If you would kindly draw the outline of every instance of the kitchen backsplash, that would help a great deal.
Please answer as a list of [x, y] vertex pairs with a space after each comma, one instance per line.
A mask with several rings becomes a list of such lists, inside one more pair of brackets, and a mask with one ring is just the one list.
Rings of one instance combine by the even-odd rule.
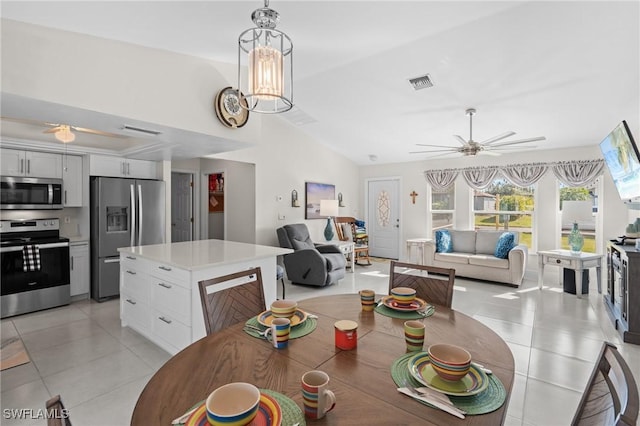
[[60, 210], [0, 210], [0, 219], [4, 220], [27, 219], [33, 219], [56, 218], [60, 219], [60, 232], [61, 236], [77, 240], [82, 239], [89, 240], [89, 218], [84, 216], [83, 210], [89, 210], [81, 208], [67, 208]]

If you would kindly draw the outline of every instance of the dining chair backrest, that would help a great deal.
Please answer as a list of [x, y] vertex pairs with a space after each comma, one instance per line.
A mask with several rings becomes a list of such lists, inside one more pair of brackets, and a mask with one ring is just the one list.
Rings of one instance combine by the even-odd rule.
[[68, 413], [63, 404], [60, 395], [57, 395], [46, 401], [47, 422], [47, 426], [71, 426], [71, 422]]
[[629, 366], [613, 344], [604, 341], [601, 351], [581, 399], [571, 424], [575, 426], [597, 425], [602, 426], [625, 426], [636, 425], [640, 403], [637, 385]]
[[[206, 331], [208, 335], [239, 322], [243, 322], [265, 311], [266, 308], [260, 267], [247, 270], [198, 282]], [[228, 288], [216, 291], [216, 288], [234, 281], [236, 285]]]
[[[454, 269], [413, 264], [395, 261], [391, 261], [390, 267], [389, 288], [389, 294], [393, 288], [400, 287], [408, 287], [416, 290], [416, 297], [420, 298], [430, 303], [439, 305], [451, 308], [452, 304], [455, 273]], [[403, 268], [403, 271], [397, 271], [396, 268]]]

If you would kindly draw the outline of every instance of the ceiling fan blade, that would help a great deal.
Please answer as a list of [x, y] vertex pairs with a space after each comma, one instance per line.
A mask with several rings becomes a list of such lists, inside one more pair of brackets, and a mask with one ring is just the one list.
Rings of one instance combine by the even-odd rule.
[[512, 145], [526, 143], [527, 143], [544, 140], [547, 139], [544, 137], [533, 137], [535, 138], [530, 138], [512, 141], [508, 141], [492, 145], [490, 146], [493, 147], [503, 146]]
[[440, 148], [447, 149], [457, 150], [457, 148], [445, 146], [443, 145], [438, 145], [424, 144], [416, 143], [417, 146], [434, 147]]
[[102, 131], [86, 128], [71, 126], [72, 129], [76, 131], [91, 134], [115, 138], [121, 138], [123, 139], [128, 137], [126, 136], [108, 132]]
[[528, 149], [537, 148], [536, 144], [531, 146], [511, 146], [493, 147], [489, 147], [485, 148], [485, 150], [498, 151], [505, 151], [510, 150], [508, 151], [519, 150], [523, 150]]
[[452, 135], [464, 146], [468, 144], [468, 141], [467, 141], [460, 136], [458, 135]]
[[62, 129], [59, 126], [48, 129], [42, 132], [47, 134], [50, 133], [55, 133]]
[[491, 150], [483, 150], [478, 152], [478, 155], [498, 156], [502, 155], [498, 152], [495, 152]]
[[511, 136], [515, 135], [516, 133], [512, 131], [509, 131], [497, 136], [491, 138], [479, 143], [483, 145], [490, 145], [498, 141]]
[[[451, 152], [446, 152], [440, 153], [436, 155], [429, 156], [430, 160], [432, 158], [442, 157], [451, 155], [458, 154], [458, 153], [454, 151], [449, 151]], [[410, 154], [427, 154], [437, 152], [439, 151], [421, 151], [419, 152], [410, 152]]]
[[450, 153], [458, 152], [458, 150], [456, 149], [440, 149], [438, 150], [419, 151], [408, 152], [411, 153], [429, 153], [446, 152], [452, 152]]

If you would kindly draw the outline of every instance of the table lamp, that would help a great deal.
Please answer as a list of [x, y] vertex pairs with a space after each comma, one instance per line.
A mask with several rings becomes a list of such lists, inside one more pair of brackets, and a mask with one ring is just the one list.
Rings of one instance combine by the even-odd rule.
[[324, 231], [324, 235], [326, 240], [331, 241], [334, 235], [333, 228], [331, 222], [331, 217], [336, 217], [339, 213], [339, 209], [338, 200], [320, 200], [320, 216], [327, 216], [327, 224]]

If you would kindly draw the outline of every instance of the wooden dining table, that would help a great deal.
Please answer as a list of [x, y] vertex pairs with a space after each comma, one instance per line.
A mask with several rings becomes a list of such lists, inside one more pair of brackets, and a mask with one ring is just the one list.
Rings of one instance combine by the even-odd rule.
[[[388, 317], [375, 312], [362, 312], [359, 294], [343, 294], [310, 298], [299, 302], [299, 309], [318, 316], [316, 329], [308, 335], [290, 340], [287, 349], [275, 349], [268, 341], [250, 336], [243, 331], [242, 322], [198, 340], [168, 360], [149, 381], [139, 397], [132, 416], [131, 425], [167, 425], [225, 383], [242, 381], [286, 395], [303, 409], [300, 380], [304, 372], [317, 369], [324, 371], [330, 376], [329, 388], [336, 394], [336, 407], [320, 420], [308, 420], [306, 424], [329, 425], [499, 425], [504, 422], [514, 379], [514, 358], [505, 341], [482, 323], [458, 311], [437, 305], [433, 315], [423, 320], [426, 326], [425, 348], [434, 343], [450, 343], [464, 347], [471, 353], [473, 361], [490, 369], [506, 389], [506, 401], [501, 407], [490, 413], [479, 415], [467, 415], [465, 419], [459, 419], [443, 411], [425, 405], [398, 392], [391, 374], [393, 361], [406, 353], [402, 319]], [[347, 319], [358, 322], [358, 343], [354, 350], [341, 350], [334, 345], [334, 322]]]

